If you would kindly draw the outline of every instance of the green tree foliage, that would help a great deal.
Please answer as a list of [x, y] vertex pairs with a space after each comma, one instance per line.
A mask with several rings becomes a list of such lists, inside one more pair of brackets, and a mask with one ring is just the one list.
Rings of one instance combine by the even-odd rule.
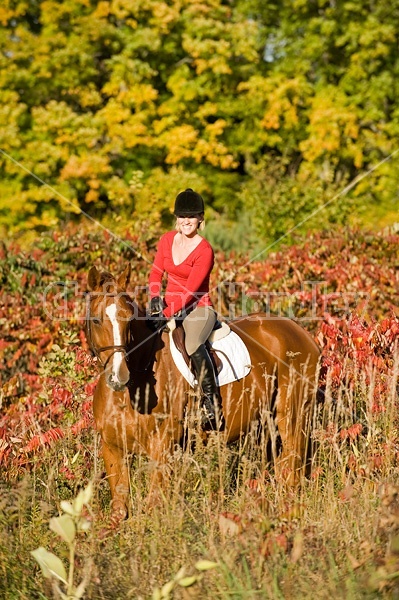
[[356, 187], [350, 196], [332, 200], [348, 182], [396, 150], [399, 126], [397, 34], [399, 0], [349, 2], [313, 1], [221, 0], [8, 0], [0, 8], [0, 138], [2, 178], [0, 184], [0, 222], [9, 230], [50, 227], [83, 211], [98, 219], [106, 214], [169, 224], [172, 218], [170, 210], [176, 192], [188, 185], [205, 194], [209, 205], [228, 222], [243, 211], [251, 217], [253, 232], [270, 242], [302, 221], [317, 225], [354, 219], [391, 222], [397, 219], [398, 178], [397, 159], [386, 163]]

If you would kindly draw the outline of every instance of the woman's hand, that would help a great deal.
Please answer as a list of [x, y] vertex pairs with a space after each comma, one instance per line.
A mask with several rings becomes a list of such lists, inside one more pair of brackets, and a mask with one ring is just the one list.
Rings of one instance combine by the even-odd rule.
[[163, 299], [159, 296], [150, 299], [149, 313], [147, 315], [147, 323], [149, 328], [153, 331], [157, 331], [161, 329], [165, 326], [167, 322], [167, 318], [163, 314], [163, 310], [164, 306]]
[[159, 296], [157, 296], [150, 299], [150, 316], [153, 316], [158, 315], [163, 313], [163, 310], [164, 306], [163, 299]]

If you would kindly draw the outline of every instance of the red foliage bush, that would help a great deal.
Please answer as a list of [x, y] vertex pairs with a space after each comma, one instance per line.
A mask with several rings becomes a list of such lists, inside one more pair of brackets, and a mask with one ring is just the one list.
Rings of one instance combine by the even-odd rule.
[[[141, 237], [127, 234], [124, 241], [112, 239], [108, 233], [86, 233], [82, 231], [64, 231], [39, 239], [33, 251], [25, 254], [15, 245], [10, 244], [0, 257], [0, 319], [2, 334], [0, 341], [0, 382], [2, 409], [0, 420], [0, 465], [10, 476], [17, 474], [22, 466], [28, 468], [33, 458], [62, 439], [78, 435], [92, 427], [91, 399], [95, 386], [95, 369], [89, 354], [83, 327], [85, 312], [84, 292], [89, 268], [94, 264], [116, 273], [121, 272], [128, 260], [132, 265], [131, 291], [138, 302], [147, 302], [144, 286], [155, 252], [156, 240], [145, 230]], [[295, 319], [313, 333], [322, 350], [324, 383], [329, 384], [333, 392], [344, 385], [355, 391], [361, 379], [371, 388], [374, 412], [384, 411], [398, 365], [399, 326], [398, 313], [399, 300], [398, 235], [356, 232], [314, 234], [304, 242], [257, 259], [218, 254], [212, 277], [214, 303], [223, 316], [229, 317], [257, 309]], [[59, 363], [57, 376], [39, 374], [43, 359], [54, 353], [57, 367], [57, 347], [74, 354], [75, 366], [72, 374]], [[355, 440], [362, 432], [362, 424], [356, 420], [342, 428], [340, 438]], [[70, 479], [72, 470], [64, 463], [62, 473]]]

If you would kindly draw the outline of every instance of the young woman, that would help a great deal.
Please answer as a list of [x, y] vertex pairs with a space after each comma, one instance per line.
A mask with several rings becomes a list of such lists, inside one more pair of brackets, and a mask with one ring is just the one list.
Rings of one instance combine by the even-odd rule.
[[[149, 280], [150, 300], [150, 315], [153, 328], [161, 327], [172, 315], [182, 319], [182, 324], [185, 331], [185, 344], [201, 390], [202, 425], [205, 430], [221, 430], [225, 427], [221, 407], [221, 400], [212, 361], [206, 348], [205, 343], [215, 325], [216, 317], [209, 294], [209, 280], [214, 261], [214, 254], [211, 244], [198, 233], [204, 226], [204, 202], [201, 195], [189, 188], [177, 195], [174, 208], [176, 218], [176, 230], [164, 234], [160, 239], [154, 263], [151, 270]], [[161, 296], [162, 280], [165, 273], [167, 274], [167, 284], [163, 301]]]

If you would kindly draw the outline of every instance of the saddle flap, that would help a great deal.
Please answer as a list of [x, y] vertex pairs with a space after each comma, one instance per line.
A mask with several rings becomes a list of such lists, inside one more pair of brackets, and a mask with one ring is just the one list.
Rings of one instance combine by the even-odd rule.
[[[191, 363], [190, 358], [187, 352], [185, 344], [185, 332], [183, 326], [177, 326], [172, 330], [171, 334], [176, 347], [182, 355], [187, 366], [191, 369]], [[207, 340], [206, 346], [209, 353], [213, 362], [216, 373], [220, 372], [222, 368], [222, 362], [218, 355], [212, 348]]]
[[187, 353], [185, 345], [185, 332], [182, 326], [175, 326], [171, 333], [172, 333], [172, 337], [176, 347], [182, 355], [188, 367], [190, 368], [190, 359]]

